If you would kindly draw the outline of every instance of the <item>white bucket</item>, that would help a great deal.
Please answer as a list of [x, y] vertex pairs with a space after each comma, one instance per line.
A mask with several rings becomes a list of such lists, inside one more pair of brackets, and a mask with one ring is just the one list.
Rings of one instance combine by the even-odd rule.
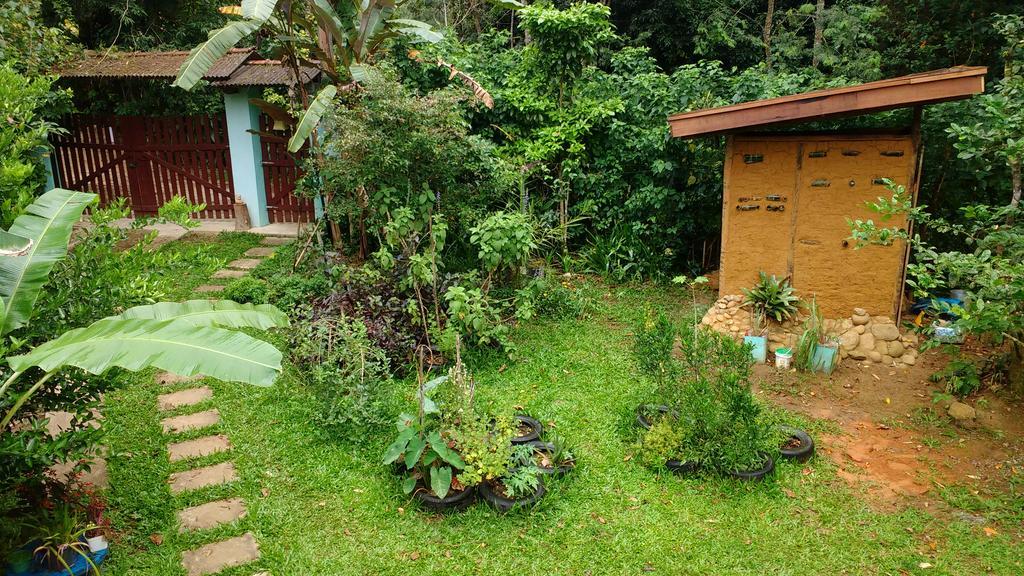
[[793, 355], [791, 350], [788, 348], [778, 348], [775, 353], [775, 364], [776, 368], [785, 370], [790, 368]]
[[90, 552], [95, 553], [108, 548], [108, 543], [105, 537], [101, 535], [98, 536], [88, 537], [86, 539]]

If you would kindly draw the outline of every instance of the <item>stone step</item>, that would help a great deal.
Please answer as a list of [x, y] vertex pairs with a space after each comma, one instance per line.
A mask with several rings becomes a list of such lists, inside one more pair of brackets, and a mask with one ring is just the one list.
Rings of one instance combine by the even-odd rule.
[[259, 258], [241, 258], [233, 261], [228, 264], [228, 268], [239, 270], [250, 270], [256, 267], [261, 261]]
[[204, 386], [196, 388], [192, 388], [179, 391], [158, 396], [158, 410], [163, 411], [172, 410], [182, 407], [194, 405], [212, 398], [213, 392], [209, 387]]
[[248, 250], [243, 255], [248, 258], [263, 258], [271, 256], [274, 252], [274, 248], [267, 246], [258, 246], [260, 247], [255, 247]]
[[185, 492], [216, 485], [224, 484], [238, 480], [237, 471], [231, 461], [171, 474], [169, 480], [170, 489], [173, 494], [180, 494]]
[[188, 508], [178, 512], [179, 532], [209, 529], [219, 525], [229, 523], [242, 518], [248, 513], [243, 499], [239, 498], [230, 498], [232, 499], [219, 500]]
[[225, 287], [221, 285], [201, 285], [194, 289], [194, 293], [214, 293], [223, 291]]
[[165, 434], [173, 434], [205, 428], [219, 423], [220, 419], [219, 411], [216, 409], [206, 411], [166, 418], [161, 421], [162, 426]]
[[183, 376], [165, 371], [158, 373], [155, 377], [156, 382], [161, 385], [170, 385], [182, 382], [187, 382], [201, 377], [199, 376]]
[[168, 445], [168, 453], [170, 461], [173, 462], [206, 456], [230, 450], [231, 446], [227, 436], [223, 435], [213, 435], [190, 440], [174, 443]]
[[212, 275], [212, 278], [217, 279], [228, 279], [239, 278], [244, 277], [248, 272], [244, 270], [223, 269], [219, 270]]
[[260, 557], [259, 549], [254, 537], [250, 532], [241, 536], [203, 546], [198, 549], [182, 552], [182, 565], [187, 572], [188, 576], [202, 576], [219, 572], [227, 568], [239, 566], [253, 562]]
[[294, 238], [286, 237], [282, 237], [268, 236], [263, 238], [262, 244], [266, 246], [279, 246], [283, 245], [290, 244], [294, 241]]

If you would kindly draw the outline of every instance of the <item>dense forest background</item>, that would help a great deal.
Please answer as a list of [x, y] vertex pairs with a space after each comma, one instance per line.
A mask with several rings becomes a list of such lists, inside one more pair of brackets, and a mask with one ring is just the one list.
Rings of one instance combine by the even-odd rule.
[[[485, 0], [409, 1], [399, 5], [398, 14], [427, 21], [446, 34], [440, 43], [423, 45], [395, 39], [374, 60], [403, 86], [404, 94], [389, 92], [381, 98], [421, 98], [456, 86], [447, 68], [431, 65], [438, 57], [474, 78], [494, 99], [493, 109], [463, 98], [446, 128], [466, 127], [459, 145], [474, 152], [478, 165], [460, 174], [419, 174], [412, 177], [448, 179], [455, 231], [468, 228], [489, 210], [507, 206], [528, 207], [534, 217], [560, 239], [563, 255], [571, 251], [589, 268], [624, 280], [715, 267], [720, 209], [722, 144], [720, 139], [676, 140], [668, 138], [665, 116], [677, 112], [960, 65], [987, 65], [992, 88], [1006, 75], [1019, 31], [997, 25], [1001, 15], [1024, 14], [1024, 5], [1017, 1], [893, 0], [864, 1], [706, 0], [679, 1], [617, 0], [605, 4], [550, 2], [515, 11]], [[218, 10], [230, 0], [38, 0], [3, 4], [0, 56], [19, 62], [23, 72], [43, 73], [78, 50], [146, 50], [189, 49], [230, 18]], [[976, 99], [927, 107], [923, 125], [926, 154], [920, 198], [936, 215], [953, 217], [965, 202], [1006, 203], [1011, 190], [1009, 167], [989, 153], [963, 154], [951, 125], [983, 123], [987, 111]], [[200, 89], [187, 94], [156, 82], [57, 83], [73, 90], [72, 105], [79, 111], [166, 115], [219, 109], [219, 93]], [[824, 129], [850, 126], [905, 127], [911, 122], [908, 112], [893, 112], [817, 126]], [[331, 213], [341, 220], [360, 210], [355, 190], [343, 191]], [[257, 33], [249, 43], [271, 58], [279, 54], [275, 38]], [[428, 160], [452, 164], [439, 147]], [[361, 245], [354, 235], [348, 245]]]

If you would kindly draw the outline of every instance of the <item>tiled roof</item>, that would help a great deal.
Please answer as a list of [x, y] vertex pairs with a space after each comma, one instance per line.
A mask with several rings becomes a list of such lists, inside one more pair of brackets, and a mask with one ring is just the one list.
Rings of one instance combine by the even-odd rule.
[[[188, 55], [189, 51], [168, 51], [164, 52], [87, 52], [85, 58], [59, 71], [60, 76], [67, 78], [162, 78], [171, 79], [175, 78], [182, 63]], [[208, 80], [226, 80], [255, 52], [250, 48], [237, 48], [231, 50], [217, 61], [204, 78]]]
[[[291, 86], [295, 84], [293, 70], [283, 65], [278, 61], [270, 60], [249, 60], [241, 65], [229, 78], [212, 82], [214, 86], [220, 87], [263, 86]], [[300, 66], [300, 73], [304, 84], [311, 82], [319, 76], [320, 70], [311, 66]]]

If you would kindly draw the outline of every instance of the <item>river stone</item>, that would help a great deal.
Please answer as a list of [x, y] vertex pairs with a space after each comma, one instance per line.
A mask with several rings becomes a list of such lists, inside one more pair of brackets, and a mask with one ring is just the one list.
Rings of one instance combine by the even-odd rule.
[[856, 348], [859, 343], [859, 334], [855, 331], [851, 330], [843, 333], [840, 337], [841, 348], [848, 352]]
[[868, 312], [865, 309], [858, 307], [853, 309], [853, 316], [869, 316]]
[[885, 341], [894, 341], [899, 339], [900, 335], [899, 331], [895, 324], [888, 324], [876, 323], [871, 327], [871, 331], [875, 338]]
[[854, 325], [867, 325], [871, 318], [866, 315], [854, 315], [851, 320]]
[[905, 353], [901, 358], [901, 361], [906, 364], [912, 367], [916, 363], [916, 359], [914, 355], [909, 353]]
[[855, 360], [864, 360], [867, 356], [865, 351], [859, 348], [849, 351], [849, 357]]
[[893, 357], [887, 354], [883, 354], [881, 357], [882, 361], [883, 364], [888, 365], [892, 365], [894, 361]]
[[902, 342], [898, 340], [893, 340], [895, 341], [888, 342], [888, 355], [895, 357], [899, 357], [903, 355], [905, 348]]
[[955, 401], [950, 404], [947, 410], [949, 416], [953, 418], [957, 424], [962, 425], [969, 426], [973, 425], [977, 415], [976, 410], [971, 406], [961, 402]]
[[878, 363], [882, 361], [882, 355], [878, 352], [874, 350], [869, 350], [866, 356], [873, 362]]
[[856, 325], [853, 327], [854, 331], [858, 334], [861, 334], [865, 333], [866, 329], [867, 328], [863, 325]]
[[859, 343], [858, 348], [864, 349], [866, 351], [875, 350], [875, 339], [874, 335], [870, 332], [866, 332], [859, 335]]

